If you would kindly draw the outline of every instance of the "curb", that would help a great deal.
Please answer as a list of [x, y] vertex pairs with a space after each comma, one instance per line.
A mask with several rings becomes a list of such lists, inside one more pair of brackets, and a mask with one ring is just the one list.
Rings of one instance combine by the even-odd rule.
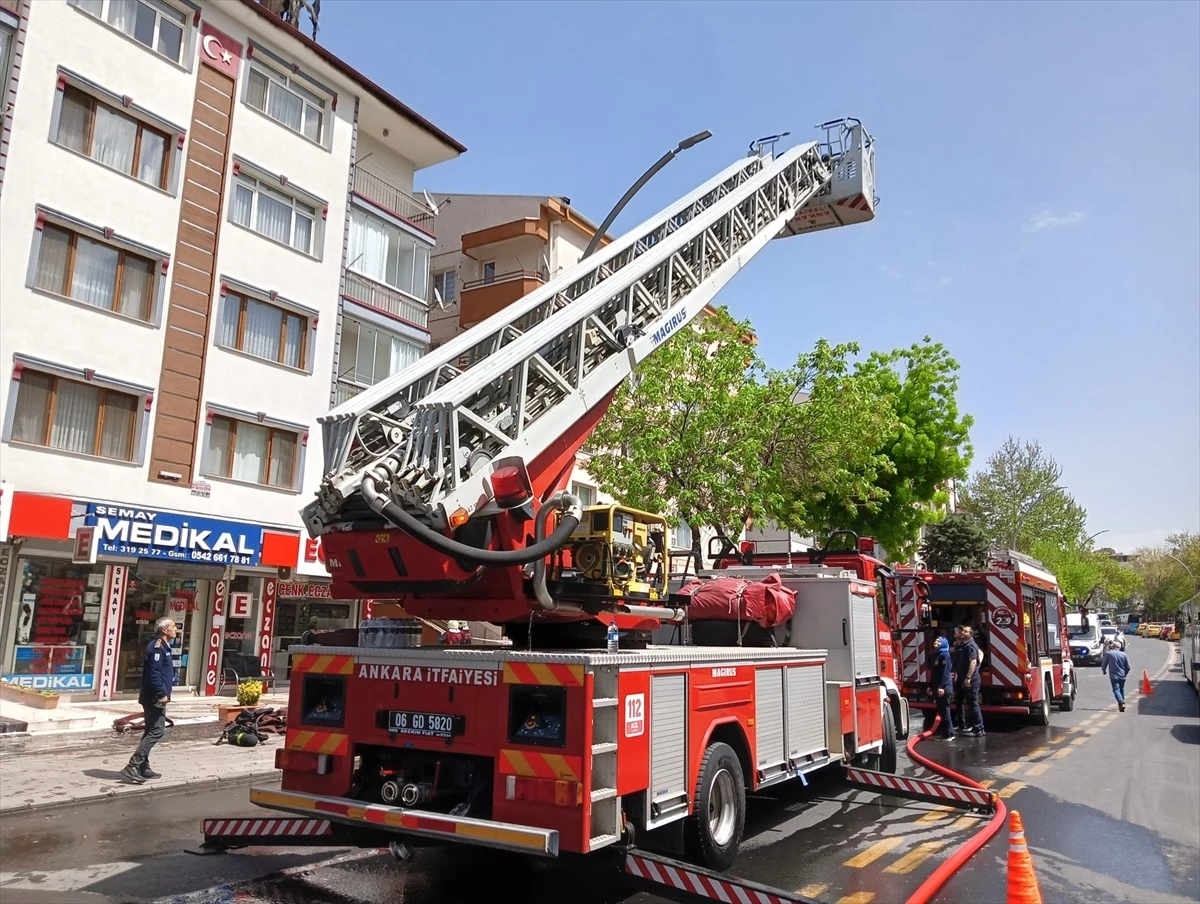
[[[66, 750], [98, 747], [111, 744], [120, 744], [141, 738], [141, 731], [119, 733], [113, 729], [110, 721], [108, 725], [82, 731], [57, 731], [10, 733], [0, 734], [0, 754], [8, 756], [18, 756], [36, 753], [49, 753]], [[214, 718], [176, 719], [174, 726], [168, 729], [168, 739], [191, 740], [216, 736], [211, 730], [213, 726], [222, 726], [221, 720]]]
[[39, 803], [26, 803], [10, 806], [0, 805], [0, 816], [6, 817], [67, 807], [82, 806], [120, 800], [127, 797], [144, 795], [153, 792], [172, 794], [196, 790], [204, 790], [216, 787], [238, 787], [266, 780], [278, 781], [281, 773], [275, 769], [268, 771], [195, 779], [179, 779], [167, 782], [125, 786], [129, 789], [78, 795], [64, 800]]

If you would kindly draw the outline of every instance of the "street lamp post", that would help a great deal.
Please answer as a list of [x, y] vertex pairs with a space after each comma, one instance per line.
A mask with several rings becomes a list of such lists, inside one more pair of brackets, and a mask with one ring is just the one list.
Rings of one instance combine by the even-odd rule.
[[677, 147], [666, 153], [641, 176], [626, 192], [609, 213], [596, 231], [583, 254], [581, 260], [591, 255], [598, 247], [608, 229], [631, 199], [661, 170], [680, 153], [711, 137], [711, 131], [705, 130], [679, 142]]

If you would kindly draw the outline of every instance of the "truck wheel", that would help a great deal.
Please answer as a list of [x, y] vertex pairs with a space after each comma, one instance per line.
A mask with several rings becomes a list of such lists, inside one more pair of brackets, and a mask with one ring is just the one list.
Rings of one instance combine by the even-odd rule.
[[1039, 726], [1045, 727], [1050, 725], [1050, 703], [1052, 692], [1052, 686], [1046, 683], [1043, 690], [1043, 698], [1038, 708], [1031, 713], [1033, 723]]
[[736, 856], [744, 828], [746, 809], [745, 781], [740, 762], [734, 750], [727, 744], [718, 742], [710, 745], [705, 752], [702, 760], [697, 787], [695, 812], [688, 820], [687, 834], [693, 856], [703, 865], [713, 870], [724, 871], [731, 866]]
[[1073, 680], [1070, 685], [1069, 693], [1064, 695], [1060, 702], [1060, 711], [1067, 712], [1073, 711], [1075, 703], [1076, 691]]
[[891, 774], [895, 774], [897, 770], [897, 741], [894, 717], [891, 707], [886, 702], [882, 709], [882, 721], [883, 745], [879, 760], [879, 771]]

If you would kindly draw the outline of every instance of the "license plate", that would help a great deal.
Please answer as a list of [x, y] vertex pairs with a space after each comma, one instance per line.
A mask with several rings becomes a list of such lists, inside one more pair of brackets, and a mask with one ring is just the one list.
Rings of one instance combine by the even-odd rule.
[[388, 711], [388, 730], [392, 733], [404, 735], [447, 739], [464, 734], [465, 729], [465, 717], [456, 715], [407, 711]]

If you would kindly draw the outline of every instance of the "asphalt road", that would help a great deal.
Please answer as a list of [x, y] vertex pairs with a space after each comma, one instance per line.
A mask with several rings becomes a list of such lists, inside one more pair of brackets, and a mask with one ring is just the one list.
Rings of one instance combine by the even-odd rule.
[[[498, 876], [528, 904], [560, 904], [567, 889], [578, 904], [651, 904], [659, 898], [628, 892], [610, 872], [524, 866], [501, 856], [466, 850], [423, 850], [408, 868], [375, 851], [256, 849], [204, 857], [181, 852], [197, 842], [200, 817], [263, 814], [246, 802], [244, 788], [128, 800], [17, 816], [0, 820], [0, 898], [7, 904], [144, 902], [271, 904], [450, 904], [495, 898]], [[1125, 714], [1116, 714], [1106, 680], [1092, 669], [1084, 670], [1077, 709], [1053, 715], [1051, 728], [990, 724], [987, 738], [922, 743], [922, 752], [987, 782], [1023, 815], [1045, 902], [1200, 902], [1200, 703], [1176, 672], [1163, 671], [1155, 696], [1135, 699]], [[983, 823], [982, 818], [844, 788], [831, 778], [752, 801], [746, 842], [732, 873], [838, 904], [898, 904]], [[1007, 833], [1000, 833], [946, 887], [939, 902], [1003, 902]], [[1130, 652], [1139, 677], [1144, 666], [1155, 675], [1164, 664], [1169, 645], [1155, 640], [1134, 640]]]

